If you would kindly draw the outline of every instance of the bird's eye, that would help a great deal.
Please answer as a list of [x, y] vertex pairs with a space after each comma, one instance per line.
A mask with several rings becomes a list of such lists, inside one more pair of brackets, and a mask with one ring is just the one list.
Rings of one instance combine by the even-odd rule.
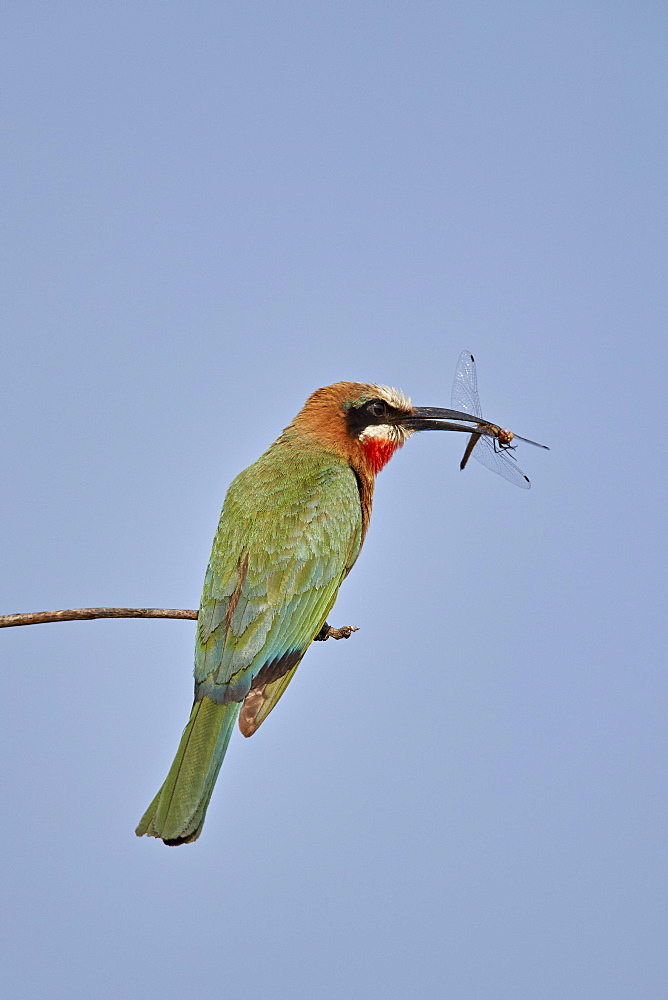
[[384, 403], [380, 401], [374, 401], [369, 404], [369, 409], [375, 416], [379, 417], [384, 415], [386, 411], [386, 407]]

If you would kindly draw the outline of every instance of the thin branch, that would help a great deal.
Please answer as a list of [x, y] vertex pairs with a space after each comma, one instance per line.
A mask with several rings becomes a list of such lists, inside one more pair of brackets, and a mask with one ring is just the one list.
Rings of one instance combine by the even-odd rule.
[[[43, 612], [22, 613], [0, 616], [0, 628], [69, 621], [87, 620], [105, 618], [164, 618], [184, 620], [197, 620], [199, 611], [180, 609], [131, 608], [84, 608]], [[349, 638], [352, 633], [360, 630], [354, 626], [345, 626], [334, 628], [325, 623], [316, 640]]]
[[355, 626], [343, 626], [339, 628], [333, 628], [326, 621], [319, 633], [314, 637], [314, 641], [326, 641], [329, 637], [338, 640], [343, 638], [348, 639], [352, 634], [360, 629]]
[[25, 625], [105, 618], [163, 618], [197, 620], [198, 614], [197, 610], [141, 608], [110, 608], [88, 608], [64, 610], [48, 612], [37, 612], [0, 616], [0, 628]]
[[327, 638], [341, 639], [342, 638], [347, 639], [355, 632], [359, 630], [359, 628], [355, 626], [343, 626], [339, 628], [331, 627], [330, 625]]

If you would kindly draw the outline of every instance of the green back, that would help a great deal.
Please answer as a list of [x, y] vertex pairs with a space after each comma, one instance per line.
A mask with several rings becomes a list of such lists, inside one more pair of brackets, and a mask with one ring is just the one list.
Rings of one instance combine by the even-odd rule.
[[197, 631], [195, 673], [197, 698], [206, 695], [219, 704], [242, 701], [256, 679], [272, 682], [291, 673], [315, 635], [319, 632], [336, 598], [339, 585], [352, 566], [361, 548], [362, 524], [359, 490], [354, 472], [343, 459], [283, 435], [261, 458], [235, 478], [226, 496], [205, 579]]

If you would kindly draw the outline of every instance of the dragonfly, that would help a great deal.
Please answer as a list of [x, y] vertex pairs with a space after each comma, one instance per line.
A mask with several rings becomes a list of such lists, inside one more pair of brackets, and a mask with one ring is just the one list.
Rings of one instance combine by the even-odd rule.
[[522, 441], [549, 450], [547, 446], [515, 434], [509, 430], [483, 420], [477, 385], [476, 365], [473, 355], [467, 351], [462, 351], [458, 360], [452, 390], [452, 407], [471, 415], [473, 420], [477, 420], [477, 428], [472, 432], [459, 468], [464, 469], [471, 455], [485, 466], [520, 488], [529, 489], [531, 485], [530, 480], [519, 467], [512, 452], [516, 446], [511, 441]]

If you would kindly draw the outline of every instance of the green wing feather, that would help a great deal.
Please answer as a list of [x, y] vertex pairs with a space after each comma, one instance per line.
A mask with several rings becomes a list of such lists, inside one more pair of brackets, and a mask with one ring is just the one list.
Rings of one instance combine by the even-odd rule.
[[199, 696], [207, 696], [221, 704], [243, 700], [263, 668], [289, 654], [303, 653], [322, 626], [334, 602], [341, 583], [357, 557], [361, 543], [361, 509], [356, 479], [350, 467], [335, 456], [321, 451], [274, 456], [271, 450], [236, 479], [226, 498], [205, 581], [197, 637], [195, 675]]

